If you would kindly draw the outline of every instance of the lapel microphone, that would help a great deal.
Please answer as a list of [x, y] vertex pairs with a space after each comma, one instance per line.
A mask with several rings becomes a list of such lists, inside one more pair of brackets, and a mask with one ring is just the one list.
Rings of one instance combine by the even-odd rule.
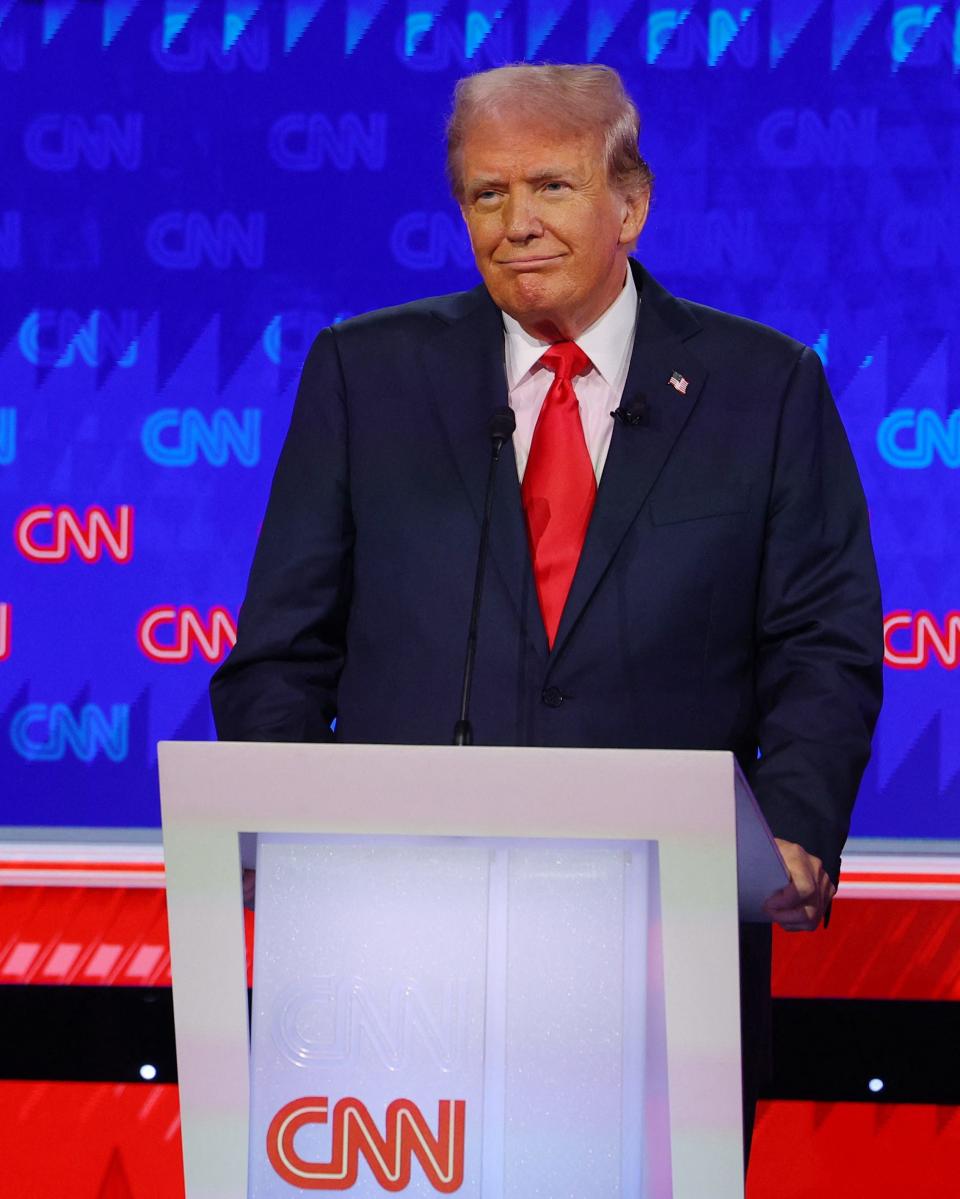
[[610, 415], [624, 427], [635, 428], [645, 423], [647, 412], [647, 403], [645, 395], [641, 394], [634, 399], [626, 403], [621, 402], [620, 406], [615, 410], [611, 411]]
[[508, 405], [496, 409], [490, 420], [488, 430], [491, 443], [491, 455], [489, 465], [471, 612], [463, 679], [460, 714], [454, 728], [453, 745], [473, 745], [473, 729], [468, 714], [476, 649], [478, 620], [483, 587], [492, 510], [496, 467], [503, 447], [512, 437], [516, 426], [515, 414]]

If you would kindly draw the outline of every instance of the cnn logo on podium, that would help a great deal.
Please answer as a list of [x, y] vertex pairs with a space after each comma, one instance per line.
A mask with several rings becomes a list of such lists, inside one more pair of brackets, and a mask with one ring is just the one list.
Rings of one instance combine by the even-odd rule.
[[272, 1119], [267, 1134], [267, 1155], [275, 1171], [284, 1181], [302, 1190], [345, 1191], [356, 1185], [361, 1155], [378, 1185], [388, 1192], [399, 1192], [410, 1184], [412, 1162], [415, 1158], [429, 1184], [440, 1193], [454, 1193], [463, 1184], [466, 1101], [443, 1099], [438, 1104], [437, 1130], [434, 1134], [419, 1107], [409, 1099], [399, 1098], [388, 1105], [383, 1134], [363, 1102], [350, 1096], [337, 1101], [332, 1112], [332, 1152], [328, 1161], [308, 1161], [293, 1147], [297, 1132], [308, 1124], [327, 1124], [329, 1104], [327, 1096], [297, 1098], [283, 1106]]

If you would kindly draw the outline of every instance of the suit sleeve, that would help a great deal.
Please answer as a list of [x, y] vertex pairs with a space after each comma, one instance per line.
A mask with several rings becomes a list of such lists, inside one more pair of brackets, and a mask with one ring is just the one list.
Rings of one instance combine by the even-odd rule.
[[272, 484], [268, 506], [239, 617], [237, 644], [211, 681], [211, 698], [218, 737], [225, 740], [330, 741], [337, 708], [337, 687], [345, 656], [345, 631], [351, 591], [354, 530], [349, 497], [345, 388], [334, 333], [324, 329], [313, 345], [302, 374], [290, 426]]
[[798, 843], [821, 860], [834, 882], [839, 878], [840, 859], [857, 790], [870, 753], [871, 738], [881, 704], [883, 651], [882, 610], [866, 505], [856, 466], [818, 357], [806, 348], [795, 366], [782, 406], [757, 600], [755, 690], [759, 711], [759, 757], [747, 773], [774, 835]]

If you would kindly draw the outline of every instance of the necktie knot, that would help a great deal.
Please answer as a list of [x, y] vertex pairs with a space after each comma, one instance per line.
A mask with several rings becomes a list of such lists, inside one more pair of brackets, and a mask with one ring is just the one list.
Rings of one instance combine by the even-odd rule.
[[569, 341], [553, 343], [540, 357], [539, 362], [553, 372], [558, 380], [569, 380], [583, 373], [592, 366], [591, 360], [576, 343]]

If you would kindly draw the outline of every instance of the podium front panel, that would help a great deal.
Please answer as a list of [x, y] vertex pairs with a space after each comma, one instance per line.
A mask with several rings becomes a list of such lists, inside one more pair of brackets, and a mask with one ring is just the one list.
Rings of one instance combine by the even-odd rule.
[[412, 1197], [454, 1193], [466, 1199], [618, 1199], [645, 1195], [645, 1093], [663, 1094], [666, 1080], [651, 1078], [646, 1061], [648, 964], [649, 858], [654, 851], [647, 842], [552, 841], [456, 837], [273, 836], [260, 837], [257, 889], [257, 945], [253, 999], [249, 1191], [251, 1199], [286, 1199], [303, 1189], [369, 1196], [400, 1190]]
[[[285, 1183], [266, 1154], [272, 1123], [289, 1161], [307, 1170], [334, 1159], [334, 1136], [357, 1156], [356, 1195], [453, 1193], [529, 1199], [642, 1194], [645, 1199], [743, 1199], [738, 988], [738, 855], [746, 917], [782, 871], [774, 845], [731, 755], [725, 753], [485, 747], [169, 743], [160, 746], [165, 858], [187, 1199], [223, 1199], [344, 1189], [342, 1178]], [[258, 966], [253, 1054], [257, 1085], [274, 1054], [284, 1081], [270, 1097], [252, 1096], [240, 868], [247, 833], [267, 834], [257, 918], [258, 953], [284, 945], [293, 962], [274, 982]], [[295, 846], [317, 836], [308, 853], [368, 864], [372, 873], [332, 910], [299, 899], [316, 870]], [[463, 1102], [463, 1182], [454, 1192], [443, 1179], [442, 1149], [457, 1118]], [[431, 933], [399, 953], [396, 908], [408, 897]], [[458, 1079], [443, 1066], [452, 1045], [475, 1046], [481, 1037], [482, 1063], [464, 1060]], [[429, 851], [426, 878], [405, 875], [412, 846]], [[482, 973], [482, 994], [453, 1018], [461, 984], [475, 990]], [[364, 932], [349, 923], [369, 897], [375, 922]], [[516, 905], [529, 891], [540, 897], [540, 914], [522, 915]], [[420, 1080], [402, 1077], [413, 1050], [424, 1065]], [[382, 1186], [369, 1163], [375, 1146], [382, 1146]], [[442, 848], [457, 864], [457, 880], [445, 879]], [[557, 897], [561, 878], [575, 884], [576, 898]], [[533, 1170], [525, 1146], [550, 1159]], [[616, 1108], [623, 1139], [607, 1136]], [[617, 959], [622, 953], [620, 982], [604, 973]], [[637, 868], [645, 844], [646, 883]], [[615, 936], [597, 930], [610, 917]]]

